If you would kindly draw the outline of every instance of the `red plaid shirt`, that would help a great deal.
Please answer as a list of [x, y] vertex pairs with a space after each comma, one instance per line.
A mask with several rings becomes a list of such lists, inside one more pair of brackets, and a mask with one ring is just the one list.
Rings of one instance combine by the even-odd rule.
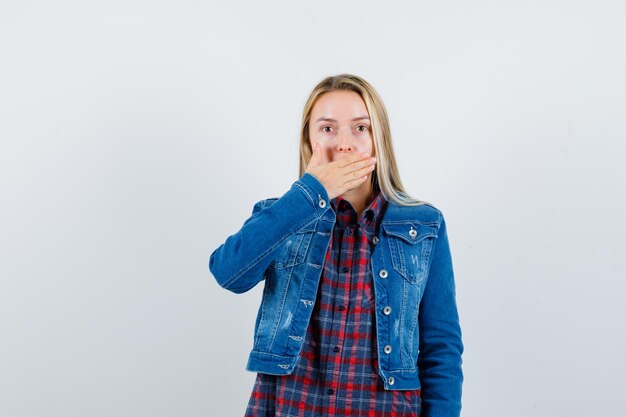
[[348, 201], [339, 196], [330, 201], [337, 217], [327, 253], [314, 307], [299, 360], [292, 374], [281, 376], [258, 373], [244, 417], [256, 417], [378, 416], [419, 417], [421, 412], [421, 390], [386, 390], [377, 372], [378, 368], [375, 326], [374, 293], [370, 263], [370, 255], [374, 245], [372, 238], [378, 234], [379, 226], [388, 203], [379, 191], [358, 220], [356, 212]]

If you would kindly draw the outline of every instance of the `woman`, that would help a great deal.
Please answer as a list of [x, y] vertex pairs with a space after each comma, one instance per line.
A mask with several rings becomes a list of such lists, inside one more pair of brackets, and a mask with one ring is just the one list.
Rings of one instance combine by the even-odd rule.
[[461, 407], [463, 345], [455, 297], [455, 283], [445, 221], [441, 211], [427, 202], [412, 199], [404, 190], [397, 170], [385, 106], [373, 87], [363, 79], [349, 73], [325, 78], [314, 88], [304, 108], [300, 144], [300, 177], [282, 197], [257, 201], [250, 218], [209, 256], [209, 269], [221, 286], [235, 293], [246, 292], [262, 280], [266, 281], [254, 329], [254, 344], [245, 369], [258, 373], [245, 416], [459, 416]]

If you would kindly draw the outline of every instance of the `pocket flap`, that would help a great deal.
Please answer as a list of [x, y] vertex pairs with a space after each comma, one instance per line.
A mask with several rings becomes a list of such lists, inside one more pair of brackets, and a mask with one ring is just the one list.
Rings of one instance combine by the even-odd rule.
[[436, 225], [415, 223], [398, 223], [392, 224], [383, 222], [381, 225], [383, 229], [388, 236], [397, 237], [410, 244], [414, 244], [428, 237], [437, 237], [438, 228]]

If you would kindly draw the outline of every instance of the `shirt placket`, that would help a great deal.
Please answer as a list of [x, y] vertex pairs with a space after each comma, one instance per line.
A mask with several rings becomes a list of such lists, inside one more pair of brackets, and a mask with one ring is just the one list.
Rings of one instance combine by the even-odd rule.
[[327, 364], [326, 374], [333, 376], [327, 384], [326, 391], [329, 396], [329, 415], [336, 409], [337, 394], [339, 390], [344, 341], [345, 343], [347, 322], [353, 309], [350, 305], [349, 295], [352, 278], [352, 270], [354, 251], [354, 227], [348, 223], [350, 219], [349, 213], [342, 212], [333, 233], [333, 252], [333, 258], [337, 260], [337, 267], [334, 274], [331, 292], [332, 296], [331, 305], [333, 310], [326, 355], [328, 359]]

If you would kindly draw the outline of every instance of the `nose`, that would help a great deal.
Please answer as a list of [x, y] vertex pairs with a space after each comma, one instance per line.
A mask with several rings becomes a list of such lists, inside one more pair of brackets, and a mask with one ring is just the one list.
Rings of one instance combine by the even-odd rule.
[[350, 152], [354, 151], [353, 136], [352, 138], [351, 132], [347, 129], [342, 129], [338, 132], [337, 151], [340, 152]]

